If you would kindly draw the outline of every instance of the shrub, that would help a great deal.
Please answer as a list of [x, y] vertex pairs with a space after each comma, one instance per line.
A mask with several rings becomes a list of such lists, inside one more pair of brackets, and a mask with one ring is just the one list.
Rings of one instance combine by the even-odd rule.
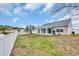
[[6, 35], [10, 33], [10, 32], [3, 31], [2, 33]]

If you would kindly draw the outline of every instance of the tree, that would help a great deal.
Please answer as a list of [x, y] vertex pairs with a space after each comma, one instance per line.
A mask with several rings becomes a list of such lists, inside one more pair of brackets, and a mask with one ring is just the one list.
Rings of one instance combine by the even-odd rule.
[[29, 31], [29, 25], [26, 25], [25, 31]]
[[[9, 34], [11, 32], [7, 32], [12, 29], [11, 28], [11, 27], [6, 25], [4, 26], [5, 25], [0, 25], [0, 31], [3, 31], [1, 33], [5, 34]], [[8, 31], [6, 31], [7, 29]]]
[[25, 31], [26, 30], [27, 32], [28, 30], [30, 34], [32, 34], [32, 30], [36, 29], [35, 28], [35, 26], [33, 25], [26, 25]]
[[5, 25], [6, 26], [0, 25], [0, 30], [2, 31], [9, 30], [10, 27], [9, 27]]

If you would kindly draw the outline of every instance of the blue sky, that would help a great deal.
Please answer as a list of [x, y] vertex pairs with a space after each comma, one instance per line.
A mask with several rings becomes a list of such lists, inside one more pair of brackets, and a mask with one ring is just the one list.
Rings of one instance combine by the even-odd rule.
[[43, 4], [44, 3], [33, 4], [27, 3], [29, 4], [25, 3], [26, 4], [22, 3], [13, 4], [9, 3], [10, 4], [5, 3], [7, 4], [0, 4], [0, 24], [5, 25], [18, 26], [22, 27], [20, 26], [24, 26], [28, 24], [32, 24], [38, 26], [36, 25], [41, 25], [45, 23], [55, 21], [64, 16], [65, 14], [64, 13], [60, 13], [57, 18], [57, 16], [54, 17], [52, 14], [55, 8], [56, 10], [57, 8], [62, 6], [62, 4], [57, 4], [59, 5], [55, 4], [45, 4], [47, 3]]
[[60, 8], [64, 6], [64, 4], [58, 3], [57, 4], [53, 3], [37, 3], [39, 4], [35, 3], [16, 3], [10, 4], [12, 3], [8, 3], [4, 4], [0, 4], [0, 24], [3, 25], [7, 25], [21, 27], [25, 27], [27, 25], [31, 24], [37, 26], [47, 23], [59, 20], [60, 19], [66, 15], [68, 13], [66, 11], [68, 10], [64, 10], [55, 15], [54, 14], [55, 11]]

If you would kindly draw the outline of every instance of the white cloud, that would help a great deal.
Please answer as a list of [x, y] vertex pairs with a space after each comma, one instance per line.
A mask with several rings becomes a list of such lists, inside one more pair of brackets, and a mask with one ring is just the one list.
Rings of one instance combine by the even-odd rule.
[[79, 15], [79, 7], [77, 8], [76, 8], [72, 10], [71, 9], [71, 14], [72, 16], [76, 16]]
[[71, 15], [68, 14], [66, 15], [58, 20], [58, 21], [67, 19], [71, 18]]
[[[52, 13], [52, 17], [55, 17], [61, 14], [61, 13], [67, 13], [67, 8], [63, 8], [63, 9], [61, 9], [60, 11], [55, 12], [54, 14]], [[53, 12], [53, 11], [52, 12]], [[67, 16], [67, 15], [66, 15]]]
[[36, 3], [35, 4], [33, 3], [30, 3], [26, 4], [23, 8], [26, 10], [30, 10], [32, 12], [38, 9], [41, 5]]
[[72, 16], [68, 14], [63, 17], [64, 18], [58, 19], [60, 20], [58, 21], [67, 19], [71, 18], [72, 22], [72, 25], [73, 29], [79, 29], [79, 15], [75, 16]]
[[13, 18], [13, 23], [17, 23], [15, 22], [21, 19], [19, 18], [15, 17], [17, 18]]
[[19, 24], [21, 25], [18, 27], [24, 28], [27, 26], [23, 24]]
[[49, 20], [45, 20], [45, 23], [49, 23], [54, 22], [57, 20], [50, 19]]
[[13, 8], [13, 4], [11, 3], [0, 3], [0, 8], [5, 8], [3, 9], [11, 10]]
[[20, 14], [22, 10], [20, 7], [18, 7], [14, 9], [13, 12], [15, 14]]
[[37, 26], [41, 26], [41, 24], [33, 24], [31, 25]]
[[3, 14], [11, 16], [12, 14], [12, 12], [3, 8], [0, 8], [0, 13]]
[[47, 11], [51, 10], [54, 5], [53, 3], [48, 3], [47, 5], [46, 3], [44, 10], [43, 8], [43, 12], [47, 12]]
[[[21, 15], [25, 15], [26, 13], [26, 11], [25, 13], [22, 7], [18, 7], [13, 10], [13, 14], [16, 14], [19, 15], [17, 14]], [[29, 14], [27, 14], [27, 15], [28, 15]]]
[[[79, 16], [79, 7], [77, 7], [71, 10], [71, 14], [74, 16], [75, 14], [75, 17], [78, 13]], [[76, 6], [79, 6], [79, 4], [77, 5]], [[76, 5], [72, 5], [74, 6]]]
[[0, 13], [3, 14], [10, 15], [11, 17], [12, 14], [11, 9], [12, 11], [13, 4], [7, 4], [9, 3], [2, 4], [4, 3], [1, 4], [0, 5]]
[[72, 19], [72, 24], [74, 29], [79, 29], [79, 15], [75, 16], [73, 16]]

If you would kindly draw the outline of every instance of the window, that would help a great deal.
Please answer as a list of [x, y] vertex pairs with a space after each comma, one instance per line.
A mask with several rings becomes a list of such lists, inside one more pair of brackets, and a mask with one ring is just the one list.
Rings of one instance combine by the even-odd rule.
[[58, 29], [55, 31], [59, 32], [63, 32], [63, 29]]
[[48, 33], [51, 33], [51, 29], [48, 29]]
[[59, 29], [55, 30], [58, 32], [59, 32]]
[[63, 29], [60, 29], [60, 32], [63, 32]]

